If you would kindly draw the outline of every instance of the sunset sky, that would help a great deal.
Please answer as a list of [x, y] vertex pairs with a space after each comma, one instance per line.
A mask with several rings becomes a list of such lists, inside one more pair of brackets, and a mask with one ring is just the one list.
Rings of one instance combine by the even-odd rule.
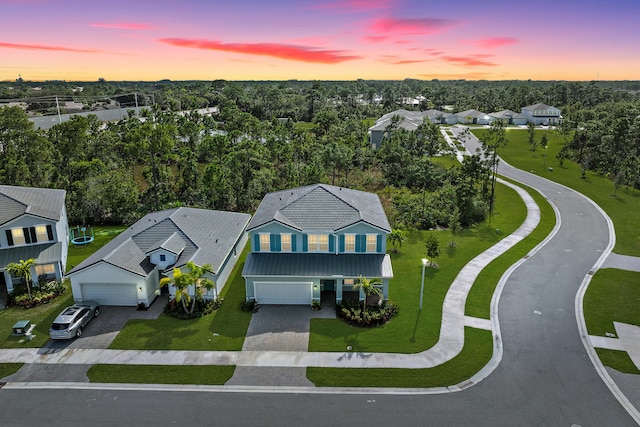
[[471, 0], [223, 0], [109, 0], [0, 0], [0, 80], [15, 80], [19, 75], [26, 80], [161, 80], [214, 80], [304, 80], [405, 79], [445, 79], [620, 80], [640, 80], [640, 0], [597, 1], [591, 0], [493, 0], [489, 1]]

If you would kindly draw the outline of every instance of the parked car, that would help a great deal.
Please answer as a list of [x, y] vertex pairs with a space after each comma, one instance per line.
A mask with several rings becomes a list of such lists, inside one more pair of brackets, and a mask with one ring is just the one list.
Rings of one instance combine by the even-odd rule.
[[93, 318], [98, 316], [100, 307], [98, 303], [94, 301], [82, 301], [84, 302], [75, 304], [64, 309], [55, 319], [49, 331], [49, 335], [51, 339], [68, 339], [81, 336], [83, 329]]

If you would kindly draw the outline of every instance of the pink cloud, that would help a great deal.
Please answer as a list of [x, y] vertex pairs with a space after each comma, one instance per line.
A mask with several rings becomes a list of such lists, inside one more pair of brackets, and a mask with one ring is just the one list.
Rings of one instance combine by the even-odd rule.
[[391, 33], [406, 35], [415, 35], [436, 34], [446, 30], [457, 24], [457, 21], [445, 19], [433, 18], [416, 18], [404, 19], [382, 18], [377, 18], [371, 23], [370, 28], [373, 32], [386, 34]]
[[68, 47], [48, 45], [34, 44], [20, 44], [14, 43], [0, 42], [0, 48], [9, 48], [27, 50], [37, 50], [58, 51], [62, 51], [80, 53], [103, 53], [105, 52], [100, 50], [86, 49], [80, 49]]
[[447, 62], [452, 63], [457, 65], [470, 66], [494, 66], [498, 64], [491, 62], [486, 59], [493, 56], [492, 55], [480, 54], [472, 54], [474, 55], [462, 56], [442, 56], [442, 59]]
[[360, 12], [365, 12], [373, 10], [389, 9], [393, 7], [397, 1], [394, 0], [339, 0], [334, 2], [315, 5], [310, 8], [315, 9], [345, 9]]
[[440, 79], [447, 80], [470, 79], [475, 80], [486, 79], [492, 75], [488, 73], [479, 73], [475, 72], [473, 73], [451, 74], [440, 74], [436, 73], [428, 74], [420, 74], [419, 76], [426, 79]]
[[516, 44], [520, 42], [517, 38], [509, 37], [495, 37], [491, 38], [487, 38], [475, 40], [468, 41], [468, 43], [478, 46], [478, 47], [490, 49]]
[[151, 25], [146, 23], [128, 22], [114, 22], [112, 23], [91, 23], [90, 26], [93, 27], [111, 29], [138, 30], [149, 30], [156, 29]]
[[172, 38], [164, 38], [157, 41], [174, 46], [191, 48], [229, 52], [253, 55], [266, 56], [289, 60], [314, 63], [319, 63], [332, 64], [361, 58], [357, 56], [345, 54], [344, 51], [334, 50], [322, 50], [315, 48], [273, 43], [225, 43], [213, 40]]
[[417, 63], [422, 63], [427, 61], [419, 60], [400, 60], [398, 61], [392, 62], [392, 64], [397, 65], [401, 65]]

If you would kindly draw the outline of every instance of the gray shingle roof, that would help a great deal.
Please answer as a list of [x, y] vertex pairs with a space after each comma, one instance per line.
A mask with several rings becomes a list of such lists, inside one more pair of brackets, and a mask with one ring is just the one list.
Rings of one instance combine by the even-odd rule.
[[67, 273], [72, 274], [97, 263], [103, 261], [140, 275], [145, 276], [153, 269], [146, 254], [165, 245], [172, 252], [182, 245], [178, 260], [172, 267], [181, 267], [191, 260], [197, 265], [210, 264], [216, 274], [242, 235], [251, 216], [249, 214], [188, 208], [177, 208], [148, 214], [119, 235], [80, 264]]
[[266, 194], [246, 229], [251, 230], [273, 221], [276, 221], [301, 231], [337, 231], [344, 228], [362, 221], [390, 233], [390, 226], [381, 204], [380, 200], [376, 194], [367, 192], [323, 184], [312, 185]]
[[540, 111], [544, 111], [552, 109], [557, 109], [556, 107], [550, 106], [546, 104], [540, 103], [537, 104], [528, 106], [521, 108], [524, 110]]
[[473, 118], [483, 115], [485, 115], [485, 113], [479, 111], [474, 109], [470, 109], [462, 112], [456, 113], [457, 116], [462, 117], [475, 117]]
[[154, 245], [147, 249], [146, 254], [148, 254], [158, 249], [163, 249], [169, 252], [173, 253], [177, 255], [181, 253], [184, 249], [187, 243], [181, 238], [176, 231], [167, 238], [162, 238]]
[[24, 214], [29, 214], [56, 221], [60, 219], [60, 215], [64, 206], [65, 200], [65, 191], [61, 190], [38, 188], [0, 185], [0, 225], [4, 224]]
[[370, 278], [393, 278], [393, 272], [390, 258], [388, 254], [342, 254], [338, 256], [331, 254], [289, 254], [267, 253], [249, 253], [242, 272], [242, 277], [261, 276], [298, 277], [325, 277], [340, 276], [351, 278], [362, 276]]

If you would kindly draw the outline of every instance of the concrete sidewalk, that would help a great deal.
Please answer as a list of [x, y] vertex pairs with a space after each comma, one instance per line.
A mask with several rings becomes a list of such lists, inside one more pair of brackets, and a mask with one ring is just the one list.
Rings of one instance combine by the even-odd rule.
[[[451, 285], [444, 301], [440, 337], [435, 346], [420, 353], [408, 354], [344, 352], [266, 351], [151, 351], [92, 349], [10, 349], [0, 350], [0, 362], [19, 362], [31, 364], [138, 364], [161, 365], [228, 365], [262, 367], [309, 367], [366, 368], [428, 368], [440, 365], [452, 359], [460, 353], [464, 344], [464, 325], [479, 325], [485, 330], [489, 325], [487, 319], [473, 319], [465, 316], [465, 305], [468, 294], [477, 276], [485, 266], [519, 242], [534, 230], [540, 219], [540, 210], [536, 203], [526, 191], [512, 184], [500, 181], [517, 191], [527, 205], [527, 215], [525, 221], [516, 231], [476, 257], [463, 267]], [[494, 339], [499, 339], [499, 331], [494, 327]]]

